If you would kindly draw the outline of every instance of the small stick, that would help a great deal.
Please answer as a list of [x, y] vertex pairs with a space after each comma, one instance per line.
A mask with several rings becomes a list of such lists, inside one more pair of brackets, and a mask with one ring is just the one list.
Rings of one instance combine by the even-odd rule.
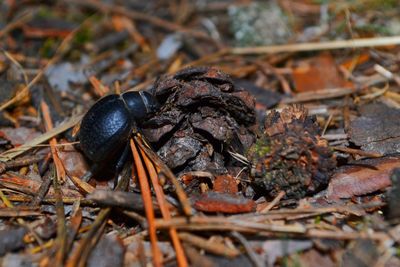
[[6, 171], [7, 170], [18, 167], [26, 166], [31, 164], [36, 163], [44, 159], [46, 157], [43, 155], [32, 155], [34, 156], [30, 156], [24, 157], [10, 161], [6, 162], [0, 162], [0, 174]]
[[349, 148], [343, 147], [338, 147], [336, 146], [331, 148], [335, 149], [334, 150], [347, 153], [350, 154], [354, 154], [362, 156], [374, 158], [378, 158], [383, 156], [384, 155], [378, 152], [371, 152], [365, 151], [358, 149]]
[[241, 254], [237, 249], [227, 247], [227, 246], [215, 242], [211, 242], [208, 240], [192, 234], [185, 232], [183, 232], [178, 234], [181, 239], [186, 242], [192, 245], [214, 254], [231, 258], [233, 258]]
[[31, 202], [30, 205], [34, 207], [35, 206], [39, 205], [41, 203], [48, 191], [52, 182], [52, 178], [53, 172], [50, 170], [43, 178], [43, 180], [39, 188], [37, 195], [33, 197]]
[[277, 196], [273, 199], [273, 201], [269, 203], [266, 207], [261, 210], [260, 213], [266, 213], [272, 209], [285, 195], [285, 192], [284, 191], [280, 191]]
[[17, 218], [25, 217], [38, 216], [42, 216], [41, 212], [38, 209], [34, 208], [28, 208], [24, 207], [18, 208], [15, 207], [5, 208], [4, 207], [0, 209], [0, 218], [7, 217], [19, 217]]

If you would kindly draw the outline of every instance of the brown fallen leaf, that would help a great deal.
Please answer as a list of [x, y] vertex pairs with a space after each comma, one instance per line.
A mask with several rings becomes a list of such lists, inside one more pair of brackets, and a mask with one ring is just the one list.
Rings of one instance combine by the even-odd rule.
[[194, 202], [194, 208], [201, 211], [210, 212], [236, 213], [243, 213], [248, 212], [255, 211], [256, 205], [254, 201], [243, 197], [234, 195], [221, 193], [211, 192], [207, 192], [197, 197], [193, 198]]
[[298, 65], [294, 69], [293, 74], [293, 78], [296, 89], [298, 92], [313, 91], [324, 89], [328, 89], [346, 87], [351, 87], [350, 83], [345, 81], [345, 80], [340, 74], [335, 64], [333, 57], [328, 53], [324, 53], [317, 57], [314, 57], [310, 59], [298, 62]]
[[328, 187], [327, 197], [331, 199], [346, 198], [350, 198], [353, 196], [357, 196], [367, 194], [375, 191], [382, 190], [391, 185], [390, 175], [393, 169], [400, 166], [400, 158], [392, 157], [388, 157], [386, 158], [362, 160], [353, 165], [340, 168], [336, 171], [331, 180]]

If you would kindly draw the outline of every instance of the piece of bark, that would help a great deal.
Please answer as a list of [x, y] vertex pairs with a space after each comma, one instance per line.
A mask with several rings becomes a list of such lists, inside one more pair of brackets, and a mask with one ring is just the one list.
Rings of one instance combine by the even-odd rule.
[[209, 192], [199, 195], [201, 196], [192, 197], [194, 204], [194, 208], [201, 211], [210, 212], [236, 213], [242, 213], [255, 211], [256, 205], [254, 201], [243, 197], [230, 194], [226, 194], [213, 192]]

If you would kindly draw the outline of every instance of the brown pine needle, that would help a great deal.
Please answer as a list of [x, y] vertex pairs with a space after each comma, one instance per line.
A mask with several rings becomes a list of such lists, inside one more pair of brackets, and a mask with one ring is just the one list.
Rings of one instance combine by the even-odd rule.
[[[167, 220], [171, 219], [171, 217], [162, 187], [159, 183], [157, 174], [153, 164], [149, 158], [147, 157], [146, 152], [141, 148], [140, 151], [147, 169], [156, 195], [157, 200], [159, 204], [161, 212], [163, 217]], [[189, 266], [181, 243], [178, 236], [176, 229], [172, 227], [168, 230], [174, 247], [175, 249], [178, 266], [183, 267]]]
[[71, 176], [70, 179], [73, 183], [79, 190], [79, 191], [85, 195], [88, 194], [92, 193], [96, 190], [95, 189], [93, 186], [86, 182], [81, 180], [80, 178], [73, 176]]
[[138, 178], [142, 196], [144, 204], [145, 211], [148, 223], [148, 228], [151, 245], [152, 250], [153, 262], [154, 266], [159, 267], [163, 265], [162, 263], [163, 261], [162, 255], [157, 243], [157, 237], [155, 223], [155, 219], [154, 210], [152, 204], [151, 193], [147, 178], [147, 175], [145, 170], [137, 148], [134, 141], [130, 139], [130, 144], [133, 156]]
[[344, 147], [340, 147], [336, 146], [331, 148], [335, 149], [334, 150], [350, 154], [354, 154], [356, 155], [368, 157], [372, 158], [376, 158], [383, 157], [383, 154], [382, 154], [378, 152], [368, 151], [364, 151], [360, 149], [356, 149]]
[[95, 76], [91, 76], [90, 75], [89, 80], [92, 85], [97, 96], [101, 97], [108, 93], [109, 93], [110, 89], [106, 86], [102, 84], [100, 80], [98, 80]]
[[285, 192], [284, 191], [280, 191], [277, 196], [273, 199], [273, 201], [269, 203], [266, 207], [261, 210], [260, 213], [266, 213], [272, 209], [276, 204], [278, 204], [281, 199], [285, 196]]
[[179, 237], [186, 242], [204, 250], [214, 254], [231, 258], [233, 258], [240, 255], [240, 251], [234, 248], [230, 248], [220, 243], [215, 242], [211, 242], [208, 240], [204, 238], [185, 232], [181, 233], [179, 233]]
[[[56, 199], [55, 208], [56, 206], [57, 224], [57, 251], [55, 256], [55, 260], [56, 266], [62, 266], [66, 255], [66, 248], [67, 242], [66, 244], [67, 239], [66, 238], [67, 236], [65, 218], [65, 212], [63, 203], [62, 198], [62, 194], [59, 182], [59, 178], [56, 174], [53, 177], [53, 186], [55, 194]], [[53, 167], [50, 171], [54, 173]]]
[[[65, 182], [66, 178], [66, 173], [63, 165], [58, 155], [57, 148], [57, 141], [54, 137], [49, 140], [52, 155], [54, 163], [56, 167], [57, 176], [63, 184]], [[51, 120], [49, 108], [47, 104], [43, 101], [41, 103], [41, 107], [45, 124], [46, 131], [49, 131], [53, 129], [53, 124]]]

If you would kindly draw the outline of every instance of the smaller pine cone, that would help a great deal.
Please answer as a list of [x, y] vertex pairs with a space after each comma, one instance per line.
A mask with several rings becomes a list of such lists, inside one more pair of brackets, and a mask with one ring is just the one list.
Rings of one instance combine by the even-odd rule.
[[251, 174], [253, 187], [261, 193], [274, 198], [281, 191], [285, 192], [285, 198], [292, 198], [299, 199], [320, 189], [328, 184], [330, 172], [336, 165], [336, 160], [326, 141], [320, 138], [318, 125], [307, 115], [307, 111], [301, 106], [292, 106], [284, 109], [282, 112], [273, 111], [266, 116], [265, 123], [265, 133], [249, 150], [247, 156], [252, 164]]

